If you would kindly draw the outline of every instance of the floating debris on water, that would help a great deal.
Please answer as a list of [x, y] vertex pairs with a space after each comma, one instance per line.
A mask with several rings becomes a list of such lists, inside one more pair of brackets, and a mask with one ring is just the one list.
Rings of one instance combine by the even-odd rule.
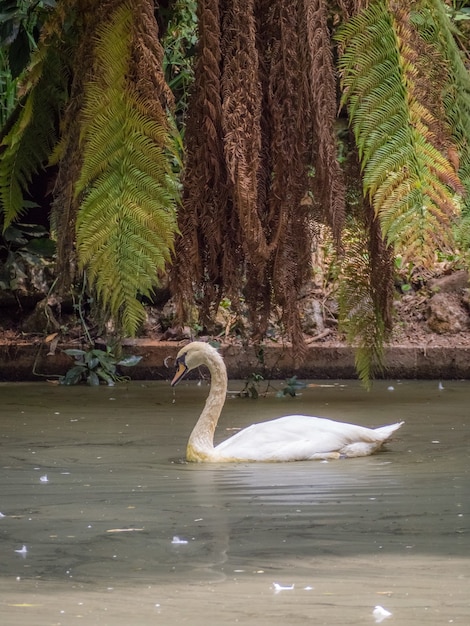
[[118, 533], [131, 532], [135, 532], [144, 531], [144, 528], [115, 528], [111, 529], [107, 529], [106, 533]]
[[273, 585], [275, 593], [280, 593], [278, 592], [289, 590], [293, 590], [294, 588], [294, 584], [290, 585], [284, 585], [274, 582], [273, 581]]
[[375, 622], [378, 624], [382, 622], [385, 619], [393, 615], [392, 614], [392, 613], [382, 607], [383, 606], [378, 605], [374, 607], [373, 614], [374, 619], [375, 617]]
[[173, 536], [171, 543], [175, 545], [183, 545], [188, 544], [188, 541], [177, 536]]
[[15, 552], [22, 555], [23, 557], [27, 554], [28, 550], [26, 545], [23, 545], [21, 549], [16, 549]]

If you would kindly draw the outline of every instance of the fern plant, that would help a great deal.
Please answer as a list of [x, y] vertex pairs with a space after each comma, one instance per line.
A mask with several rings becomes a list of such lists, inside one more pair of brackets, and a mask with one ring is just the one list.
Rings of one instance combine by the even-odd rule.
[[[420, 64], [419, 53], [426, 45], [412, 25], [406, 6], [393, 12], [385, 1], [381, 0], [372, 3], [342, 27], [337, 35], [343, 49], [339, 64], [342, 79], [343, 95], [342, 102], [347, 106], [362, 166], [364, 194], [368, 197], [380, 222], [385, 239], [407, 258], [417, 258], [424, 264], [433, 263], [436, 250], [451, 247], [451, 225], [458, 213], [458, 203], [454, 200], [455, 193], [463, 193], [463, 187], [453, 165], [444, 153], [443, 147], [452, 148], [451, 133], [441, 109], [439, 83], [435, 88], [428, 84], [428, 91], [423, 90], [423, 68]], [[429, 55], [439, 56], [437, 50], [426, 49]]]
[[3, 225], [4, 229], [21, 216], [28, 207], [25, 196], [34, 173], [46, 167], [48, 159], [57, 140], [57, 120], [66, 97], [67, 68], [65, 58], [54, 41], [48, 44], [40, 45], [34, 53], [28, 78], [22, 87], [23, 96], [9, 121], [11, 127], [5, 126], [6, 131], [0, 142], [1, 159], [0, 164], [0, 202], [4, 220]]
[[4, 49], [0, 46], [0, 129], [4, 126], [16, 103], [16, 78], [13, 77], [8, 62], [8, 57]]
[[[411, 16], [413, 25], [425, 41], [432, 46], [436, 47], [445, 63], [446, 75], [446, 80], [443, 86], [443, 105], [450, 124], [451, 131], [458, 153], [454, 152], [450, 154], [456, 161], [460, 176], [467, 192], [463, 200], [463, 213], [470, 213], [470, 74], [464, 62], [464, 58], [454, 38], [455, 26], [450, 22], [448, 10], [440, 0], [428, 0], [419, 13]], [[457, 16], [459, 11], [454, 11]]]
[[340, 278], [338, 294], [339, 314], [339, 326], [341, 331], [345, 333], [348, 343], [355, 348], [355, 367], [359, 378], [367, 389], [370, 385], [370, 381], [382, 368], [384, 353], [384, 346], [388, 335], [388, 331], [383, 310], [374, 299], [374, 288], [371, 278], [371, 255], [368, 249], [366, 232], [361, 223], [355, 219], [349, 219], [344, 240], [345, 249], [344, 254], [340, 260]]
[[95, 54], [98, 62], [94, 78], [85, 87], [85, 104], [82, 116], [81, 145], [83, 163], [74, 193], [82, 199], [76, 223], [79, 262], [95, 289], [104, 308], [118, 321], [126, 334], [133, 335], [144, 317], [144, 310], [138, 296], [148, 295], [156, 281], [157, 274], [169, 259], [176, 227], [175, 212], [178, 190], [170, 165], [168, 128], [165, 117], [160, 122], [149, 115], [134, 83], [126, 79], [129, 69], [134, 10], [130, 4], [124, 4], [117, 10], [110, 20], [99, 28]]

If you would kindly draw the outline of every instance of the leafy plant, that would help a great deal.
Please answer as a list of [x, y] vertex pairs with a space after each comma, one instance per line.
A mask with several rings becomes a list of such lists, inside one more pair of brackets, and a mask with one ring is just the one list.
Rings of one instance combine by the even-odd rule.
[[[363, 171], [363, 188], [379, 220], [385, 240], [408, 258], [419, 258], [424, 265], [434, 262], [436, 249], [445, 249], [452, 246], [450, 225], [459, 211], [454, 198], [455, 193], [463, 193], [463, 187], [452, 162], [439, 149], [441, 145], [446, 146], [449, 153], [455, 150], [448, 124], [444, 118], [441, 91], [444, 91], [442, 66], [444, 62], [437, 49], [418, 37], [404, 10], [390, 11], [384, 2], [376, 2], [349, 21], [340, 31], [338, 37], [344, 48], [339, 64], [342, 76], [343, 104], [348, 104], [349, 117], [354, 133]], [[426, 78], [431, 89], [423, 93], [422, 82]]]
[[[339, 316], [339, 328], [345, 335], [348, 342], [355, 347], [355, 363], [358, 376], [367, 388], [370, 384], [370, 380], [373, 374], [380, 370], [383, 359], [383, 347], [388, 335], [389, 329], [386, 316], [387, 306], [380, 305], [381, 300], [387, 299], [391, 290], [388, 285], [388, 272], [386, 268], [382, 273], [379, 284], [376, 276], [377, 284], [373, 283], [371, 268], [371, 257], [372, 251], [368, 245], [363, 224], [358, 220], [350, 219], [348, 223], [348, 236], [345, 240], [345, 253], [342, 258], [338, 294]], [[379, 288], [384, 289], [384, 294], [380, 293]]]
[[253, 399], [258, 399], [260, 395], [260, 383], [265, 379], [262, 375], [258, 373], [251, 373], [248, 377], [243, 388], [240, 393], [240, 396], [243, 397]]
[[400, 282], [400, 289], [402, 293], [407, 293], [411, 291], [413, 287], [412, 285], [413, 281], [413, 271], [416, 267], [412, 261], [405, 261], [401, 255], [397, 255], [394, 260], [395, 266], [397, 273], [398, 278]]
[[2, 154], [0, 162], [0, 208], [3, 214], [5, 228], [19, 218], [29, 208], [26, 198], [33, 175], [47, 167], [47, 162], [58, 139], [56, 120], [63, 105], [66, 94], [67, 73], [63, 56], [58, 45], [51, 45], [49, 47], [43, 46], [35, 50], [28, 75], [22, 86], [22, 96], [0, 137], [0, 147]]
[[[195, 47], [197, 42], [197, 17], [196, 12], [197, 4], [196, 0], [177, 0], [171, 8], [171, 15], [168, 20], [166, 32], [162, 40], [164, 50], [163, 67], [167, 84], [171, 89], [175, 97], [175, 112], [176, 118], [180, 123], [187, 109], [189, 89], [194, 79], [194, 72], [193, 68]], [[161, 8], [162, 13], [166, 11]]]
[[277, 392], [276, 397], [282, 398], [288, 396], [292, 397], [296, 397], [297, 393], [300, 389], [304, 389], [307, 385], [303, 382], [298, 380], [297, 376], [293, 376], [285, 381], [285, 385], [282, 389]]
[[102, 381], [111, 386], [125, 379], [118, 373], [117, 366], [131, 367], [139, 363], [142, 357], [138, 356], [130, 356], [119, 359], [113, 352], [112, 348], [106, 345], [106, 350], [92, 348], [88, 350], [76, 349], [67, 349], [63, 352], [75, 359], [75, 364], [60, 380], [61, 384], [68, 385], [74, 385], [84, 381], [91, 386], [98, 386]]
[[57, 5], [55, 0], [19, 0], [4, 0], [1, 4], [0, 39], [0, 46], [5, 49], [13, 78], [17, 77], [23, 72], [29, 61], [31, 53], [36, 47], [40, 30], [46, 17]]
[[9, 66], [7, 56], [4, 50], [0, 47], [0, 128], [3, 128], [9, 116], [13, 110], [16, 102], [16, 85], [17, 81], [12, 76]]
[[98, 28], [96, 52], [99, 63], [95, 75], [85, 86], [85, 105], [82, 113], [81, 144], [83, 163], [75, 188], [75, 196], [82, 200], [77, 219], [77, 247], [80, 267], [87, 270], [88, 279], [105, 311], [118, 321], [125, 334], [133, 335], [145, 317], [145, 312], [139, 296], [148, 296], [170, 257], [176, 228], [176, 208], [178, 188], [170, 167], [167, 119], [162, 107], [152, 118], [149, 111], [149, 103], [139, 90], [139, 82], [131, 83], [127, 78], [132, 57], [132, 37], [135, 11], [130, 3], [125, 3], [113, 14], [112, 19]]

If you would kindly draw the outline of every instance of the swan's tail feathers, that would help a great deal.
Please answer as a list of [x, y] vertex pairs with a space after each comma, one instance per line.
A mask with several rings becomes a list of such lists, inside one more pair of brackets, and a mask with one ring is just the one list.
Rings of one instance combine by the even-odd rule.
[[379, 434], [383, 442], [390, 438], [393, 433], [401, 427], [405, 423], [402, 421], [397, 423], [381, 427], [374, 429], [375, 433]]

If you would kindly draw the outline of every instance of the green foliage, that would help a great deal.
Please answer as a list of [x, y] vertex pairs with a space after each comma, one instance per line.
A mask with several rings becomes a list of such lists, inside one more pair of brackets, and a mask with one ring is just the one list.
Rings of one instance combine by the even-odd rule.
[[282, 389], [277, 392], [276, 396], [280, 398], [288, 396], [291, 397], [297, 397], [299, 389], [304, 389], [307, 385], [303, 382], [298, 380], [297, 376], [293, 376], [285, 381], [285, 385]]
[[[239, 394], [239, 397], [257, 400], [261, 395], [265, 397], [271, 384], [267, 382], [266, 390], [261, 393], [260, 386], [266, 380], [260, 373], [253, 372], [248, 376], [242, 389]], [[299, 390], [304, 389], [307, 385], [303, 382], [298, 380], [297, 375], [285, 380], [285, 386], [276, 393], [276, 398], [293, 397], [297, 397]]]
[[[436, 127], [443, 133], [443, 123], [427, 105], [418, 78], [421, 69], [416, 66], [417, 57], [411, 47], [415, 33], [410, 31], [410, 25], [391, 13], [386, 2], [375, 1], [341, 28], [338, 37], [343, 48], [339, 64], [342, 76], [343, 104], [347, 103], [350, 120], [354, 133], [363, 171], [363, 188], [380, 220], [381, 228], [388, 244], [392, 244], [405, 257], [418, 259], [424, 264], [434, 261], [436, 249], [445, 249], [452, 246], [450, 225], [459, 211], [454, 199], [454, 192], [463, 190], [453, 167], [445, 155], [434, 146]], [[439, 95], [427, 93], [430, 100]], [[437, 143], [445, 138], [439, 137]]]
[[394, 260], [395, 264], [395, 268], [398, 276], [400, 280], [400, 288], [403, 293], [409, 293], [412, 289], [412, 283], [413, 271], [415, 268], [414, 262], [410, 261], [406, 262], [401, 255], [397, 255]]
[[160, 8], [161, 16], [166, 23], [166, 28], [161, 41], [164, 50], [163, 67], [166, 82], [173, 94], [175, 101], [174, 109], [169, 117], [172, 125], [171, 137], [172, 143], [171, 155], [174, 172], [179, 174], [183, 172], [184, 164], [184, 148], [185, 118], [188, 105], [190, 89], [194, 80], [194, 56], [197, 39], [197, 0], [177, 0], [172, 6], [166, 9]]
[[460, 221], [455, 227], [454, 232], [456, 243], [458, 247], [454, 254], [455, 258], [459, 265], [468, 268], [470, 265], [470, 212], [466, 212]]
[[371, 283], [370, 258], [364, 231], [357, 222], [350, 220], [346, 242], [345, 252], [342, 261], [338, 293], [339, 315], [339, 327], [345, 333], [348, 343], [355, 348], [355, 365], [358, 376], [364, 386], [368, 389], [371, 380], [376, 372], [381, 370], [383, 361], [384, 343], [387, 337], [382, 311], [376, 306], [373, 300], [373, 287]]
[[1, 4], [0, 23], [0, 46], [6, 50], [12, 77], [16, 78], [22, 73], [30, 59], [31, 52], [36, 48], [36, 41], [43, 21], [47, 13], [56, 6], [56, 0], [37, 0], [33, 2], [29, 0], [3, 0]]
[[0, 47], [0, 128], [4, 127], [15, 106], [16, 100], [16, 92], [17, 80], [12, 77], [8, 61], [8, 57], [4, 49]]
[[177, 181], [171, 171], [169, 155], [168, 128], [164, 119], [161, 124], [149, 116], [134, 86], [126, 80], [130, 58], [133, 7], [122, 5], [109, 22], [100, 26], [95, 55], [99, 62], [94, 79], [86, 85], [81, 140], [83, 155], [83, 166], [74, 191], [83, 198], [77, 219], [77, 246], [80, 265], [87, 270], [88, 279], [94, 287], [103, 306], [119, 323], [125, 333], [133, 335], [144, 318], [144, 309], [137, 296], [149, 295], [156, 280], [157, 272], [162, 271], [170, 257], [176, 225], [175, 209], [178, 193]]
[[465, 20], [470, 20], [470, 9], [464, 7], [464, 3], [455, 3], [452, 11], [439, 0], [428, 0], [419, 14], [413, 14], [413, 22], [421, 37], [427, 42], [436, 47], [446, 64], [446, 72], [448, 79], [444, 87], [443, 102], [450, 125], [452, 134], [459, 152], [459, 172], [467, 193], [464, 199], [464, 213], [470, 212], [470, 74], [464, 62], [464, 53], [459, 48], [456, 41], [459, 34], [449, 21], [449, 12], [454, 22], [461, 22]]
[[171, 14], [166, 25], [166, 31], [162, 40], [162, 44], [164, 48], [164, 56], [163, 65], [166, 81], [175, 96], [176, 105], [175, 112], [177, 120], [181, 121], [187, 109], [189, 91], [194, 79], [193, 65], [195, 48], [197, 41], [197, 17], [196, 12], [197, 0], [177, 0], [171, 8]]
[[264, 381], [264, 377], [260, 374], [254, 372], [249, 375], [242, 390], [241, 389], [240, 395], [241, 397], [253, 399], [258, 399], [260, 395], [260, 384]]
[[94, 348], [88, 350], [74, 349], [65, 349], [64, 353], [75, 358], [75, 364], [60, 380], [61, 384], [68, 385], [74, 385], [84, 381], [91, 386], [98, 386], [102, 380], [104, 382], [111, 387], [117, 382], [122, 381], [124, 378], [118, 374], [117, 366], [133, 367], [140, 361], [142, 357], [136, 356], [130, 356], [120, 359], [117, 358], [110, 347], [106, 345], [106, 350]]
[[125, 379], [117, 372], [117, 366], [132, 367], [138, 363], [143, 358], [139, 356], [129, 356], [122, 359], [117, 358], [110, 347], [106, 345], [106, 350], [101, 350], [97, 348], [93, 348], [89, 350], [80, 350], [73, 347], [63, 352], [67, 354], [75, 359], [75, 365], [60, 379], [61, 385], [75, 385], [81, 382], [85, 382], [92, 387], [96, 386], [103, 382], [110, 386]]
[[66, 85], [67, 73], [63, 58], [55, 45], [39, 47], [35, 52], [28, 81], [24, 87], [25, 95], [21, 102], [21, 106], [17, 106], [16, 115], [11, 127], [0, 143], [1, 156], [0, 167], [0, 205], [3, 212], [5, 228], [21, 216], [28, 207], [24, 197], [34, 173], [46, 166], [57, 139], [57, 121], [67, 93]]

